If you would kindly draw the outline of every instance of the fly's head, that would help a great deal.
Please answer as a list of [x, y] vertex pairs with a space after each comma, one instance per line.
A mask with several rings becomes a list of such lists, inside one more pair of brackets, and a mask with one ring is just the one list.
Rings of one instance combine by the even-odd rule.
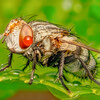
[[24, 20], [20, 19], [13, 19], [13, 21], [12, 19], [6, 28], [4, 35], [3, 33], [4, 39], [3, 43], [5, 40], [7, 45], [7, 46], [10, 51], [16, 53], [23, 53], [32, 45], [33, 41], [33, 33], [32, 29]]

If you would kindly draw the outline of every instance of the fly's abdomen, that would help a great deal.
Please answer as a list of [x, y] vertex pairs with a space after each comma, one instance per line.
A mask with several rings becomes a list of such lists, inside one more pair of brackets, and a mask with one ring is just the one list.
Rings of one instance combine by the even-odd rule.
[[[72, 56], [68, 57], [65, 58], [65, 65], [64, 69], [68, 72], [74, 74], [75, 76], [82, 77], [87, 77], [87, 74], [83, 67], [81, 63], [78, 59], [77, 60], [73, 54]], [[94, 74], [96, 65], [96, 61], [95, 60], [90, 52], [91, 51], [86, 50], [88, 49], [81, 48], [81, 52], [79, 56], [86, 64], [88, 67], [88, 68], [92, 73], [93, 74]]]

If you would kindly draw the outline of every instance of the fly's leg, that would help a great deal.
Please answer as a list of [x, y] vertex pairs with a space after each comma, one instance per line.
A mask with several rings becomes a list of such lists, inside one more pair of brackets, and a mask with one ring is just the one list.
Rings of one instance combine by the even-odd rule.
[[31, 74], [29, 84], [31, 85], [33, 81], [35, 68], [36, 64], [35, 62], [33, 65]]
[[9, 58], [8, 65], [5, 67], [1, 69], [0, 68], [0, 72], [4, 71], [5, 69], [11, 66], [12, 58], [13, 54], [11, 53], [10, 52]]
[[30, 62], [29, 58], [25, 66], [22, 70], [24, 71], [28, 66]]
[[61, 52], [61, 56], [59, 69], [59, 78], [62, 84], [66, 90], [67, 90], [70, 94], [71, 92], [64, 83], [63, 78], [63, 73], [64, 61], [64, 52]]
[[36, 66], [36, 54], [33, 59], [33, 63], [32, 70], [29, 83], [31, 85], [33, 81], [35, 68]]
[[81, 58], [77, 57], [76, 57], [81, 63], [84, 68], [86, 71], [90, 79], [96, 83], [96, 84], [100, 85], [100, 81], [99, 83], [97, 80], [95, 80], [93, 76], [88, 68], [88, 67]]
[[69, 82], [64, 75], [63, 74], [63, 79], [67, 82]]

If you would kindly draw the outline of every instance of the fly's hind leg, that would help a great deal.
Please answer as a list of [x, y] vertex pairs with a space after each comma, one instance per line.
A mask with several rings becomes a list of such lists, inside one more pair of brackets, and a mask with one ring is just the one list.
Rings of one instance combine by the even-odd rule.
[[64, 83], [63, 78], [63, 74], [64, 62], [64, 52], [61, 52], [61, 56], [59, 69], [59, 78], [62, 84], [66, 90], [70, 93], [71, 93], [71, 92]]
[[4, 71], [5, 69], [11, 66], [12, 58], [13, 54], [11, 53], [10, 52], [9, 58], [8, 65], [5, 67], [1, 69], [0, 68], [0, 72]]
[[80, 58], [77, 56], [75, 57], [79, 60], [86, 71], [90, 79], [96, 83], [96, 84], [100, 85], [100, 81], [99, 83], [97, 80], [95, 80], [93, 76], [88, 68], [88, 67], [84, 61]]

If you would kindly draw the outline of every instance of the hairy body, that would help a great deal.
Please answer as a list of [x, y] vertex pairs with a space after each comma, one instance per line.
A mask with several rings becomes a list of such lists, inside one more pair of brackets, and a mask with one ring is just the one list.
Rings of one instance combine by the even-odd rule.
[[41, 21], [34, 21], [27, 23], [24, 20], [20, 19], [13, 19], [15, 20], [11, 20], [6, 29], [4, 34], [0, 36], [0, 38], [4, 37], [3, 43], [5, 40], [8, 48], [11, 52], [8, 63], [8, 66], [7, 66], [0, 70], [1, 71], [5, 70], [7, 68], [11, 65], [12, 55], [14, 53], [21, 54], [27, 58], [28, 60], [24, 69], [29, 65], [29, 61], [32, 61], [33, 63], [32, 67], [32, 71], [29, 83], [32, 84], [34, 72], [35, 71], [36, 63], [39, 62], [43, 65], [48, 66], [53, 66], [53, 67], [57, 66], [59, 71], [59, 80], [60, 78], [62, 85], [69, 91], [67, 92], [71, 92], [64, 83], [63, 80], [63, 70], [66, 70], [66, 72], [69, 72], [79, 77], [88, 77], [92, 80], [99, 85], [100, 85], [100, 83], [94, 79], [93, 75], [95, 71], [96, 63], [96, 62], [91, 53], [90, 54], [90, 50], [100, 53], [99, 51], [83, 44], [78, 41], [77, 37], [73, 35], [67, 30], [58, 26], [47, 22]]

